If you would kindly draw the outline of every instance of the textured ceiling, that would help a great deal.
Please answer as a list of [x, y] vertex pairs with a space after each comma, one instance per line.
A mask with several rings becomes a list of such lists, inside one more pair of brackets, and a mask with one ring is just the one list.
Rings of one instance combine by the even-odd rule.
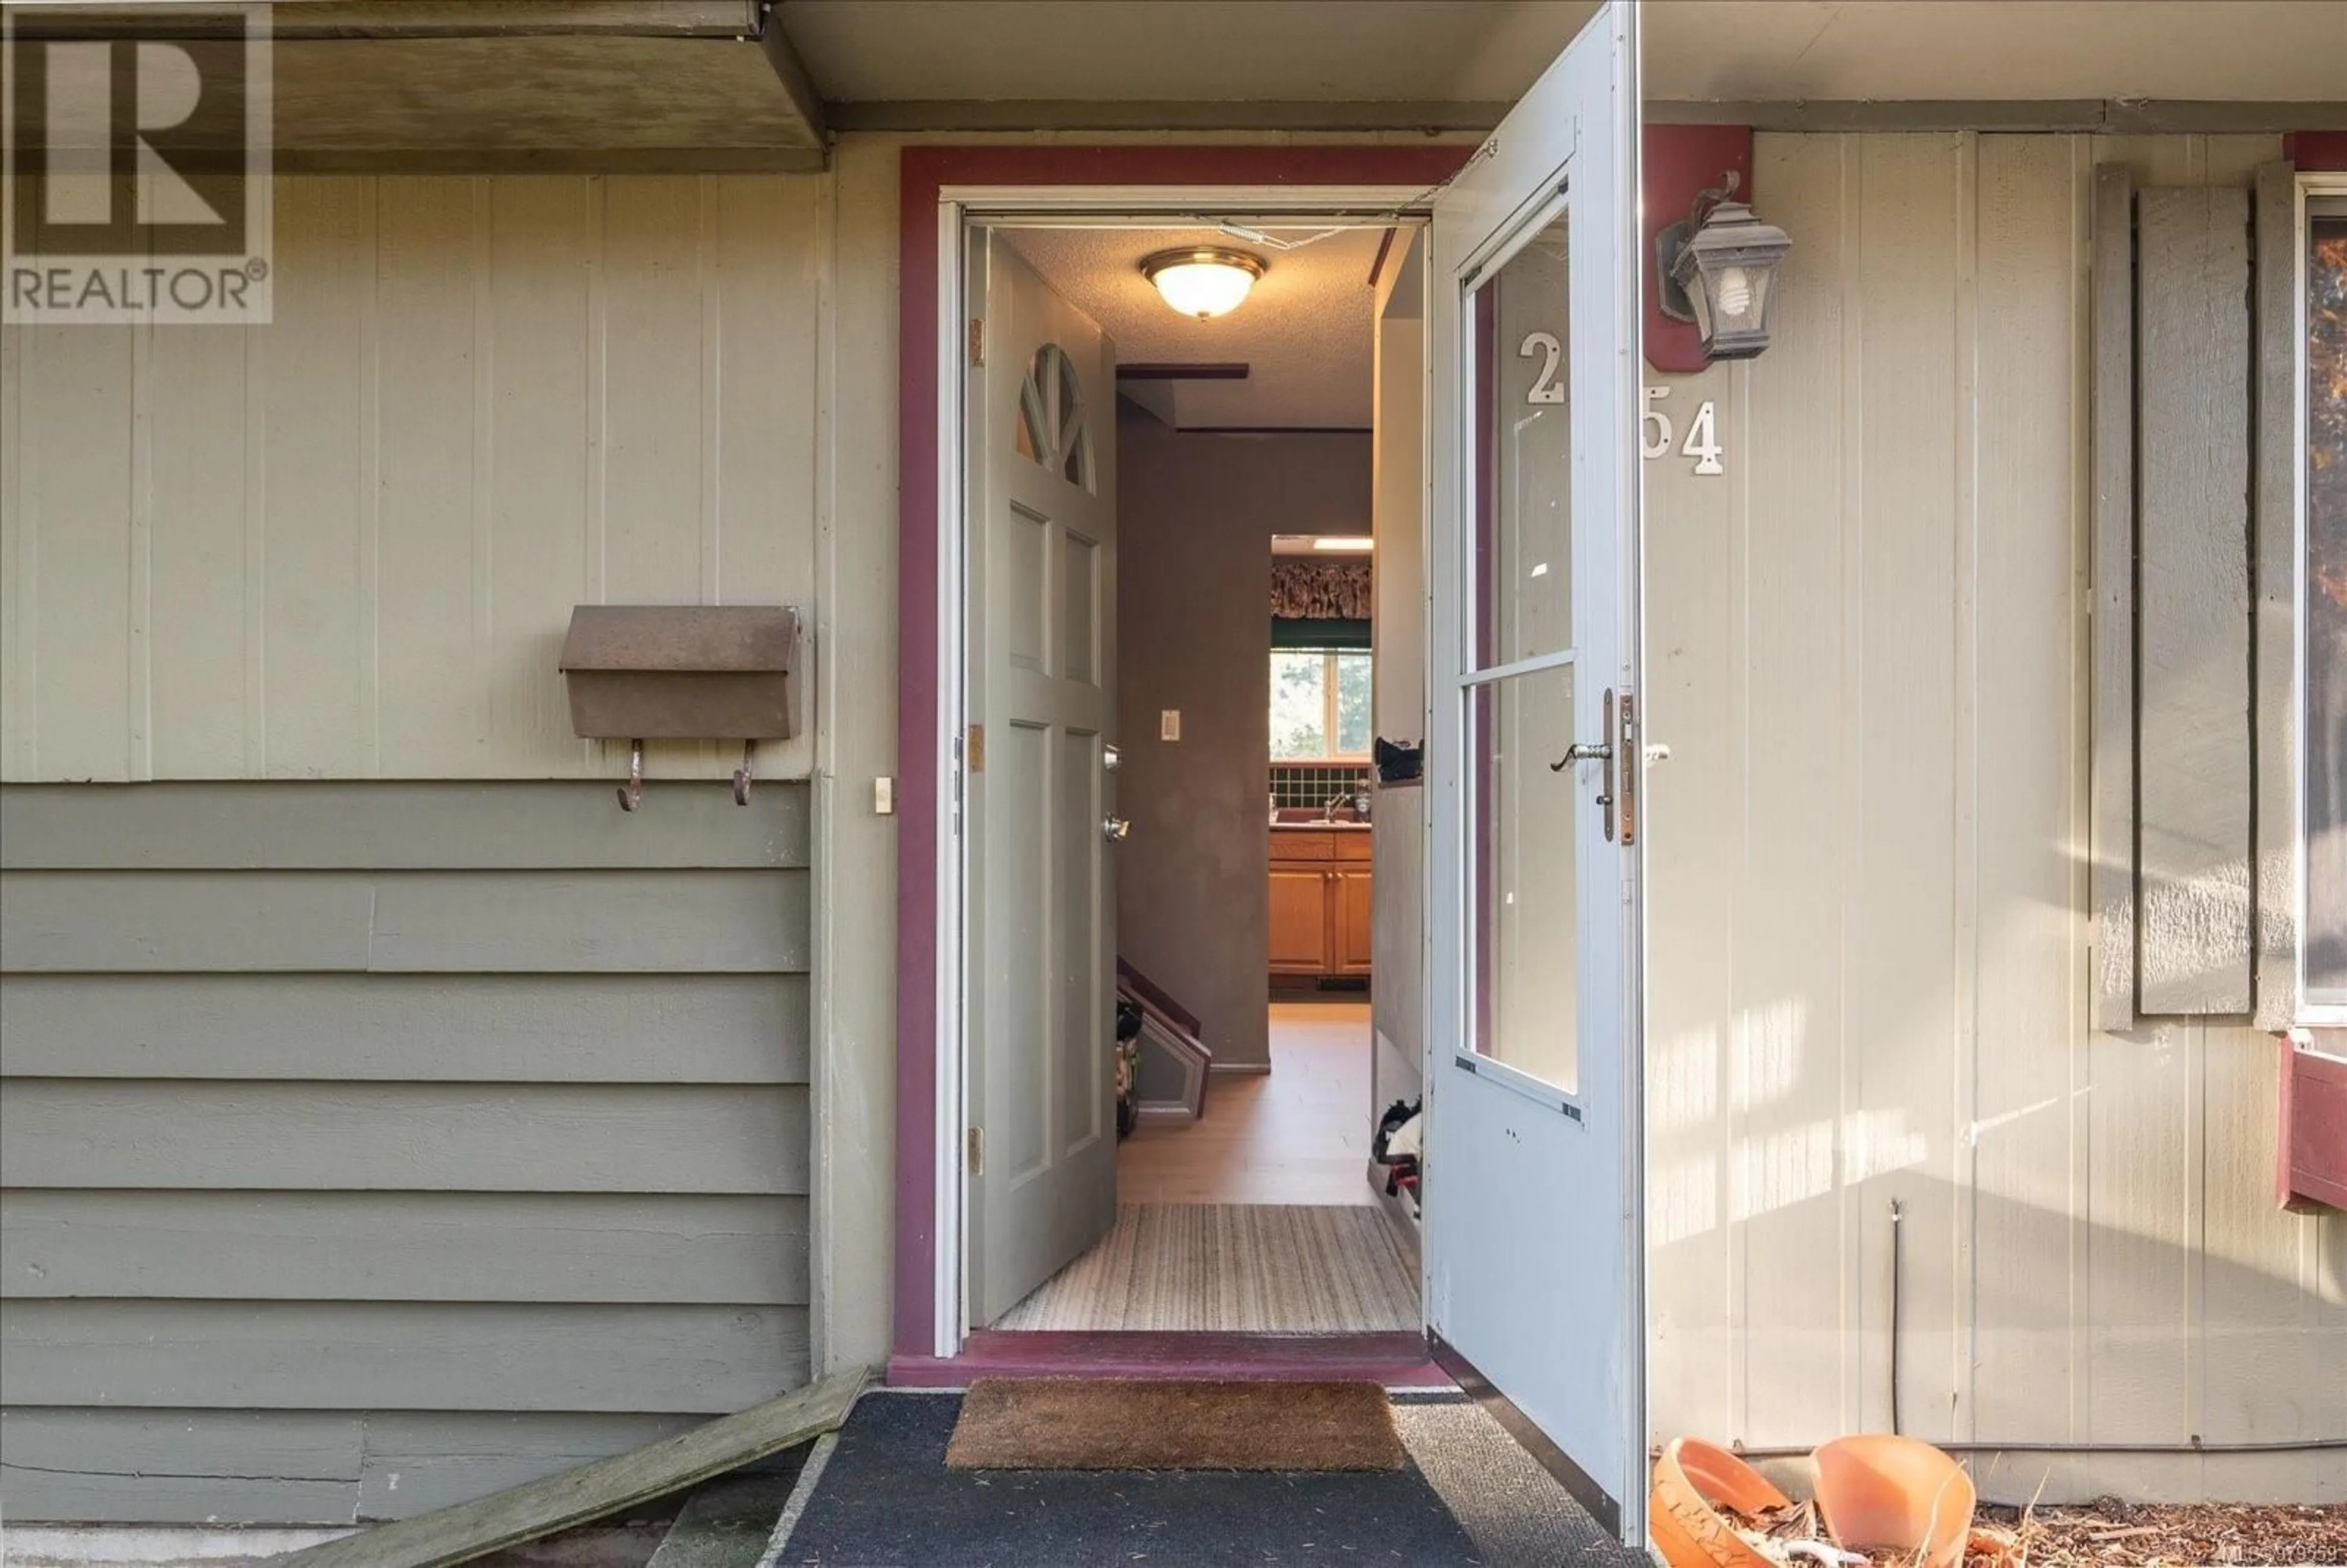
[[[1179, 427], [1367, 428], [1370, 423], [1372, 346], [1370, 271], [1386, 231], [1380, 229], [1343, 230], [1300, 250], [1280, 252], [1206, 230], [1011, 229], [1000, 233], [1049, 282], [1111, 334], [1122, 364], [1244, 363], [1251, 368], [1246, 380], [1179, 381], [1126, 385], [1133, 400]], [[1267, 269], [1242, 306], [1224, 317], [1203, 323], [1174, 313], [1137, 269], [1140, 259], [1154, 251], [1197, 243], [1247, 251], [1264, 259]], [[1317, 230], [1267, 230], [1276, 238], [1297, 241]]]

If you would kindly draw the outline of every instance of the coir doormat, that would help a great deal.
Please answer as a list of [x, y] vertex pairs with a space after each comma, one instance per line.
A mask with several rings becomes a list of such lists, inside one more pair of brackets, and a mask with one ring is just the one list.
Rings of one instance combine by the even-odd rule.
[[967, 1391], [946, 1455], [948, 1467], [958, 1470], [1394, 1471], [1404, 1468], [1404, 1450], [1385, 1389], [1373, 1383], [1007, 1378], [977, 1379]]

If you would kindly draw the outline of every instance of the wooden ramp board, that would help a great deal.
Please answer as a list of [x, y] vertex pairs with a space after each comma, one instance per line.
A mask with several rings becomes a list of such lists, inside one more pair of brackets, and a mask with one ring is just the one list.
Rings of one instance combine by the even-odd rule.
[[273, 1568], [445, 1568], [597, 1519], [699, 1482], [839, 1428], [869, 1376], [859, 1368], [840, 1373], [770, 1402], [650, 1445], [447, 1509], [366, 1529], [355, 1534], [269, 1560]]

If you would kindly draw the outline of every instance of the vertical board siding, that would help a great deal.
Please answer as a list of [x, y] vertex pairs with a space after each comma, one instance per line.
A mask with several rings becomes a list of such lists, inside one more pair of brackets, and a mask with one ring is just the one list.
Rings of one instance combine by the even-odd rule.
[[[809, 811], [804, 784], [761, 784], [744, 810], [724, 784], [670, 783], [624, 817], [601, 783], [272, 783], [7, 786], [0, 794], [0, 1361], [5, 1363], [5, 1490], [11, 1519], [330, 1522], [415, 1512], [631, 1445], [692, 1417], [735, 1410], [806, 1379], [812, 1360]], [[401, 190], [450, 224], [469, 211], [466, 181], [425, 182]], [[125, 1473], [150, 1453], [167, 1477], [141, 1490]], [[384, 1451], [436, 1481], [403, 1488]], [[286, 1465], [282, 1447], [305, 1433], [313, 1457]], [[461, 514], [468, 480], [440, 497]]]
[[[436, 177], [288, 177], [278, 181], [275, 321], [257, 328], [0, 328], [0, 557], [5, 567], [0, 776], [11, 780], [560, 777], [613, 773], [624, 760], [573, 737], [557, 659], [571, 606], [582, 602], [811, 602], [815, 578], [816, 350], [823, 291], [822, 179], [789, 176]], [[651, 776], [723, 777], [739, 755], [684, 743], [654, 748]], [[812, 739], [762, 747], [762, 777], [805, 775]]]
[[[1727, 586], [1741, 610], [1743, 648], [1727, 653], [1727, 679], [1744, 724], [1727, 734], [1750, 792], [1685, 803], [1677, 819], [1723, 809], [1738, 824], [1731, 1009], [1721, 1021], [1720, 1144], [1729, 1168], [1721, 1219], [1733, 1239], [1730, 1332], [1740, 1358], [1740, 1418], [1758, 1441], [1793, 1441], [1819, 1416], [1847, 1430], [1856, 1411], [1842, 1269], [1785, 1272], [1773, 1260], [1787, 1256], [1843, 1256], [1844, 1198], [1832, 1168], [1850, 1044], [1838, 992], [1846, 924], [1844, 847], [1834, 825], [1848, 819], [1856, 753], [1847, 724], [1819, 725], [1819, 713], [1844, 713], [1850, 698], [1847, 645], [1840, 618], [1858, 528], [1844, 514], [1863, 503], [1857, 454], [1863, 402], [1848, 350], [1860, 330], [1858, 296], [1841, 282], [1855, 268], [1860, 142], [1803, 138], [1756, 147], [1756, 185], [1766, 179], [1815, 247], [1799, 260], [1808, 288], [1786, 284], [1786, 357], [1765, 356], [1749, 368], [1746, 579]], [[1814, 751], [1788, 743], [1807, 730]], [[1822, 405], [1809, 389], [1835, 388]]]
[[[1650, 774], [1650, 1372], [1655, 1433], [1793, 1445], [1890, 1420], [1891, 1201], [1899, 1202], [1900, 1418], [1908, 1431], [1963, 1440], [2114, 1444], [2347, 1438], [2347, 1314], [2337, 1276], [2347, 1218], [2278, 1213], [2270, 1196], [2276, 1071], [2271, 1041], [2244, 1027], [2192, 1019], [2113, 1034], [2096, 1028], [2088, 837], [2094, 732], [2091, 269], [2096, 165], [2124, 164], [2137, 182], [2245, 188], [2271, 138], [1761, 135], [1755, 149], [1755, 199], [1795, 239], [1770, 352], [1747, 365], [1650, 380], [1677, 419], [1716, 399], [1728, 473], [1696, 478], [1676, 455], [1647, 464], [1650, 727], [1673, 758]], [[2342, 1498], [2345, 1481], [2314, 1452], [2244, 1461], [2004, 1459], [1986, 1484], [1998, 1496], [2151, 1486]]]
[[[247, 693], [249, 626], [258, 620], [259, 600], [249, 601], [248, 538], [259, 540], [258, 499], [248, 492], [245, 436], [235, 431], [258, 374], [251, 334], [206, 325], [153, 329], [149, 480], [155, 495], [166, 500], [147, 531], [151, 605], [148, 623], [149, 746], [133, 773], [139, 776], [240, 776], [261, 718], [257, 692]], [[41, 777], [33, 747], [10, 752], [5, 778]], [[36, 715], [36, 682], [9, 705], [18, 715]], [[69, 775], [68, 769], [50, 766], [50, 776]]]
[[2137, 1014], [2136, 603], [2135, 267], [2133, 175], [2127, 165], [2096, 165], [2086, 233], [2091, 236], [2090, 321], [2084, 359], [2089, 387], [2092, 568], [2090, 623], [2092, 635], [2090, 773], [2091, 934], [2096, 979], [2093, 1024], [2103, 1030], [2130, 1028]]
[[2298, 711], [2299, 579], [2297, 489], [2303, 458], [2297, 393], [2306, 335], [2299, 326], [2301, 262], [2296, 231], [2295, 168], [2287, 161], [2260, 164], [2255, 173], [2251, 222], [2254, 243], [2254, 466], [2251, 542], [2254, 605], [2253, 653], [2258, 842], [2253, 892], [2258, 941], [2254, 982], [2256, 1027], [2279, 1033], [2297, 1020], [2297, 859], [2293, 833], [2274, 829], [2297, 820], [2302, 739]]
[[2078, 143], [2055, 138], [1980, 138], [1976, 230], [1976, 598], [1969, 642], [1974, 695], [1971, 772], [1977, 802], [1969, 869], [1974, 908], [1970, 1125], [1981, 1130], [1957, 1147], [1959, 1180], [1968, 1194], [1971, 1266], [1956, 1281], [1974, 1398], [1952, 1414], [1957, 1436], [2066, 1430], [2076, 1388], [2071, 1282], [2084, 1240], [2066, 1206], [2075, 1171], [2076, 1062], [2069, 1043], [2084, 1036], [2089, 982], [2078, 912], [2086, 908], [2086, 818], [2088, 651], [2079, 613], [2089, 585], [2086, 508], [2061, 506], [2074, 489], [2082, 448], [2086, 300], [2081, 254], [2087, 169]]
[[[1954, 1235], [1953, 1142], [1935, 1134], [1964, 1108], [1952, 987], [1964, 957], [1957, 930], [1957, 764], [1972, 739], [1958, 685], [1959, 639], [1971, 630], [1957, 611], [1956, 567], [1971, 518], [1956, 515], [1971, 400], [1957, 395], [1972, 354], [1955, 337], [1969, 296], [1970, 138], [1939, 134], [1862, 140], [1854, 280], [1861, 324], [1857, 382], [1866, 412], [1856, 458], [1866, 481], [1846, 583], [1856, 588], [1844, 647], [1849, 659], [1852, 811], [1844, 823], [1850, 916], [1842, 944], [1846, 1065], [1840, 1164], [1857, 1323], [1873, 1318], [1870, 1282], [1888, 1278], [1893, 1262], [1891, 1204], [1902, 1206], [1900, 1260], [1905, 1310], [1902, 1372], [1942, 1382], [1951, 1363], [1952, 1248], [1925, 1239]], [[1886, 1336], [1853, 1335], [1850, 1419], [1859, 1430], [1887, 1424], [1891, 1358]], [[1945, 1436], [1951, 1410], [1920, 1397], [1903, 1405], [1910, 1431]]]

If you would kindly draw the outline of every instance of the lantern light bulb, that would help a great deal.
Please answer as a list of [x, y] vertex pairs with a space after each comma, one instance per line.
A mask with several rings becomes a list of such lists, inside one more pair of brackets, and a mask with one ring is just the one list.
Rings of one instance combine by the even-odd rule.
[[1717, 302], [1722, 315], [1732, 320], [1741, 319], [1749, 313], [1753, 301], [1753, 289], [1750, 278], [1746, 269], [1740, 266], [1730, 266], [1724, 269], [1719, 275]]

